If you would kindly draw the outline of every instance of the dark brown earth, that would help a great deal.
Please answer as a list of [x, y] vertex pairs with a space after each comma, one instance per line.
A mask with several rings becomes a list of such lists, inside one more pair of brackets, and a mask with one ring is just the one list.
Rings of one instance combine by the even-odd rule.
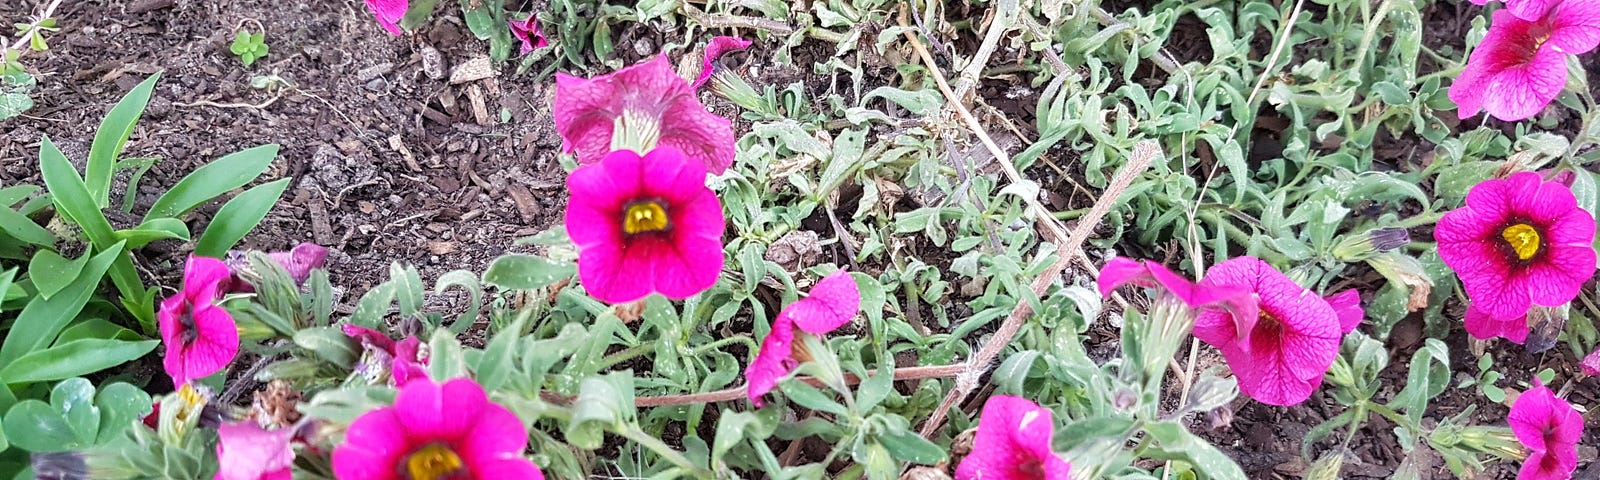
[[[279, 250], [306, 240], [329, 246], [334, 285], [358, 293], [386, 279], [390, 262], [415, 264], [427, 280], [454, 269], [482, 270], [490, 259], [515, 249], [513, 241], [559, 224], [564, 203], [563, 171], [555, 159], [560, 143], [548, 111], [551, 82], [533, 75], [515, 75], [506, 67], [493, 77], [454, 85], [447, 81], [452, 69], [486, 53], [486, 45], [472, 38], [448, 7], [419, 32], [396, 38], [380, 30], [360, 2], [316, 0], [269, 2], [234, 0], [65, 1], [57, 14], [63, 30], [52, 35], [52, 50], [25, 59], [40, 80], [35, 109], [0, 125], [0, 184], [39, 183], [36, 155], [40, 136], [48, 135], [70, 156], [81, 163], [101, 117], [126, 91], [150, 74], [163, 72], [152, 103], [123, 156], [162, 159], [142, 180], [136, 212], [195, 167], [233, 151], [265, 143], [282, 144], [279, 160], [260, 181], [294, 178], [284, 199], [243, 246]], [[1298, 456], [1302, 434], [1342, 409], [1324, 392], [1300, 407], [1281, 408], [1240, 401], [1231, 423], [1205, 434], [1256, 478], [1298, 478], [1306, 465]], [[1371, 421], [1349, 445], [1357, 461], [1346, 462], [1346, 478], [1389, 478], [1402, 456], [1389, 422]], [[1479, 9], [1437, 3], [1425, 10], [1430, 46], [1457, 45]], [[1469, 390], [1452, 388], [1430, 403], [1430, 418], [1445, 417], [1477, 404], [1477, 422], [1501, 424], [1507, 409]], [[993, 81], [978, 90], [985, 101], [1003, 112], [1022, 112], [1009, 120], [1029, 136], [1036, 89], [1018, 96], [1006, 81]], [[1556, 368], [1560, 378], [1575, 378], [1575, 365], [1562, 354], [1522, 355], [1517, 347], [1499, 344], [1492, 349], [1507, 373]], [[246, 68], [227, 49], [236, 25], [253, 21], [265, 26], [271, 55]], [[137, 257], [162, 285], [174, 285], [186, 244], [154, 243]], [[1082, 180], [1034, 167], [1046, 189], [1062, 193], [1054, 208], [1085, 208], [1095, 197], [1074, 187]], [[1176, 33], [1169, 47], [1181, 61], [1209, 55], [1199, 24], [1191, 36]], [[617, 45], [681, 43], [671, 34], [629, 27]], [[1474, 372], [1461, 331], [1449, 338], [1455, 372]], [[1600, 380], [1589, 378], [1571, 388], [1574, 403], [1596, 404]], [[1397, 164], [1407, 152], [1433, 148], [1420, 139], [1380, 145]], [[29, 15], [34, 2], [0, 1], [0, 19], [18, 21]], [[1405, 365], [1419, 342], [1395, 335], [1393, 365]], [[784, 84], [805, 74], [788, 68], [764, 68], [767, 77], [754, 81]], [[1586, 447], [1580, 478], [1600, 478], [1593, 447]], [[1380, 400], [1399, 390], [1404, 368], [1390, 368]], [[251, 88], [251, 80], [276, 75], [293, 85], [270, 90]], [[437, 49], [444, 78], [431, 77], [422, 58]], [[1424, 478], [1451, 478], [1437, 457], [1430, 457]], [[652, 52], [620, 47], [617, 54], [630, 62]], [[1491, 477], [1513, 478], [1513, 464], [1492, 468]], [[1591, 423], [1584, 444], [1600, 445], [1600, 430]], [[798, 49], [797, 56], [828, 55], [832, 48]], [[952, 48], [971, 50], [973, 38], [951, 40]], [[1093, 332], [1092, 340], [1115, 342], [1115, 332]], [[707, 100], [718, 112], [733, 116], [727, 102]], [[1070, 164], [1071, 151], [1051, 151], [1059, 164]], [[195, 217], [207, 218], [219, 205], [211, 205]], [[1500, 383], [1528, 380], [1525, 372]], [[767, 56], [749, 54], [750, 65]], [[736, 120], [736, 135], [749, 130]], [[1325, 440], [1317, 451], [1337, 447]]]

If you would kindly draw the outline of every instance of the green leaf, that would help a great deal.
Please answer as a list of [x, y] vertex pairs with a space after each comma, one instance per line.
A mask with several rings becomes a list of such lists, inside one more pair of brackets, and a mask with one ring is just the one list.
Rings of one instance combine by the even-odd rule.
[[217, 213], [200, 237], [195, 249], [195, 255], [220, 258], [261, 221], [276, 203], [291, 181], [288, 177], [251, 188], [240, 194], [225, 204]]
[[744, 440], [752, 424], [760, 423], [760, 417], [751, 412], [725, 412], [719, 417], [711, 451], [711, 468], [719, 470], [723, 468], [721, 460], [724, 454]]
[[84, 233], [97, 248], [113, 243], [113, 229], [102, 213], [91, 191], [67, 158], [47, 136], [41, 140], [40, 155], [40, 164], [41, 176], [58, 210], [74, 223], [83, 228]]
[[416, 314], [422, 307], [425, 290], [418, 272], [415, 267], [406, 266], [394, 261], [391, 266], [389, 283], [394, 287], [395, 295], [401, 317], [410, 317]]
[[861, 382], [856, 393], [858, 413], [864, 414], [871, 411], [881, 402], [888, 397], [893, 389], [893, 363], [885, 362], [878, 371]]
[[76, 259], [67, 259], [50, 250], [40, 250], [31, 258], [28, 267], [29, 277], [32, 281], [40, 297], [48, 299], [69, 285], [79, 274], [91, 256], [86, 254]]
[[442, 295], [452, 287], [458, 287], [469, 292], [471, 306], [458, 317], [450, 327], [451, 332], [459, 335], [474, 323], [480, 314], [483, 306], [483, 292], [477, 275], [473, 272], [465, 270], [455, 270], [441, 275], [436, 282], [434, 290], [434, 295]]
[[190, 234], [187, 225], [182, 221], [175, 218], [155, 218], [146, 221], [135, 228], [115, 231], [115, 235], [118, 240], [126, 241], [128, 249], [137, 249], [157, 240], [176, 239], [186, 242], [190, 240]]
[[180, 217], [197, 207], [234, 189], [241, 187], [256, 179], [269, 168], [279, 152], [280, 147], [276, 144], [268, 144], [247, 149], [224, 156], [201, 167], [188, 174], [156, 201], [145, 215], [145, 220], [163, 217]]
[[159, 344], [160, 340], [131, 341], [108, 339], [82, 339], [44, 349], [32, 351], [7, 364], [4, 368], [0, 368], [0, 379], [9, 384], [15, 384], [55, 380], [94, 373], [131, 361], [151, 352]]
[[157, 72], [139, 84], [111, 109], [97, 131], [89, 155], [85, 173], [86, 187], [98, 209], [109, 207], [109, 196], [116, 159], [121, 153], [151, 97], [155, 85], [161, 75]]
[[484, 273], [483, 278], [484, 282], [507, 290], [528, 290], [541, 288], [551, 285], [562, 279], [571, 277], [575, 271], [575, 265], [568, 263], [557, 263], [543, 257], [517, 254], [509, 254], [495, 259]]
[[902, 429], [887, 432], [879, 436], [878, 440], [886, 447], [894, 458], [912, 463], [926, 465], [933, 465], [948, 459], [945, 449], [911, 431]]
[[487, 390], [493, 391], [504, 385], [515, 369], [514, 360], [515, 353], [514, 348], [521, 338], [521, 334], [526, 325], [524, 319], [519, 319], [508, 328], [497, 332], [484, 348], [476, 364], [475, 373], [476, 380]]
[[90, 318], [75, 322], [61, 332], [51, 345], [62, 345], [76, 340], [92, 338], [97, 339], [141, 340], [140, 336], [131, 330], [106, 320], [98, 318]]
[[79, 442], [92, 445], [96, 440], [100, 426], [100, 413], [94, 402], [95, 388], [88, 380], [81, 377], [73, 377], [56, 384], [50, 396], [50, 402], [53, 408], [65, 418]]
[[801, 381], [781, 381], [779, 386], [785, 396], [795, 403], [809, 409], [843, 416], [849, 413], [847, 409], [822, 390]]
[[102, 387], [95, 400], [101, 415], [96, 443], [103, 444], [120, 435], [153, 410], [151, 397], [144, 391], [127, 383], [118, 382]]
[[386, 282], [367, 291], [358, 302], [355, 310], [350, 317], [350, 322], [357, 325], [367, 327], [374, 327], [379, 324], [388, 312], [388, 308], [393, 302], [395, 297], [394, 286], [390, 283]]
[[1226, 480], [1243, 480], [1247, 478], [1241, 468], [1225, 454], [1207, 442], [1193, 435], [1181, 425], [1171, 422], [1157, 422], [1147, 426], [1146, 432], [1158, 443], [1157, 447], [1150, 450], [1150, 458], [1186, 461], [1194, 465], [1194, 471], [1208, 478]]
[[603, 434], [607, 429], [622, 427], [635, 410], [631, 372], [623, 371], [600, 376], [585, 377], [579, 384], [579, 393], [572, 406], [572, 415], [566, 429], [568, 442], [580, 448], [590, 449], [599, 448], [604, 438]]
[[7, 204], [0, 204], [0, 232], [27, 243], [43, 247], [50, 247], [55, 244], [56, 238], [49, 230], [39, 225], [23, 214], [9, 208]]
[[3, 419], [5, 434], [11, 441], [14, 446], [33, 452], [51, 452], [68, 451], [88, 446], [78, 442], [67, 420], [48, 404], [39, 400], [29, 399], [18, 403], [6, 412]]
[[436, 330], [429, 341], [430, 353], [428, 371], [430, 378], [437, 382], [444, 382], [450, 379], [466, 376], [467, 371], [461, 344], [455, 337], [444, 330]]
[[[120, 245], [116, 248], [110, 249], [93, 256], [74, 281], [49, 299], [38, 297], [31, 299], [19, 314], [0, 348], [0, 365], [7, 369], [14, 367], [13, 361], [34, 350], [43, 347], [57, 336], [66, 325], [79, 314], [98, 285], [107, 269], [122, 253]], [[0, 380], [7, 377], [1, 372]]]
[[317, 357], [334, 364], [344, 367], [354, 366], [359, 353], [352, 347], [350, 339], [337, 327], [328, 326], [304, 329], [294, 333], [292, 338], [295, 344], [300, 347], [315, 353]]

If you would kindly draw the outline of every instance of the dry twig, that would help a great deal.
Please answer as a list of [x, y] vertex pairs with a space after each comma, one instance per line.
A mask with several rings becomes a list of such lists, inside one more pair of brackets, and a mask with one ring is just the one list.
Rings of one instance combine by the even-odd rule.
[[[747, 398], [748, 384], [739, 387], [703, 393], [677, 395], [637, 397], [634, 402], [636, 408], [712, 403], [732, 401]], [[894, 381], [904, 381], [935, 378], [950, 378], [958, 375], [965, 369], [965, 365], [952, 365], [909, 367], [898, 368], [893, 371]], [[545, 401], [561, 405], [569, 405], [576, 401], [573, 397], [543, 390], [540, 397]], [[844, 379], [847, 385], [857, 384], [863, 379], [847, 372]], [[820, 380], [810, 377], [797, 379], [817, 387], [825, 386]]]

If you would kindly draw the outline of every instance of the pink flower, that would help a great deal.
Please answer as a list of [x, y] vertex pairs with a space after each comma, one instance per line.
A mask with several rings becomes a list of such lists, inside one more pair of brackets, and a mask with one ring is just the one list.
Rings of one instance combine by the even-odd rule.
[[1535, 387], [1520, 395], [1514, 403], [1508, 416], [1508, 421], [1519, 442], [1529, 449], [1531, 453], [1525, 460], [1517, 478], [1521, 480], [1562, 480], [1571, 478], [1577, 464], [1577, 444], [1582, 437], [1583, 418], [1569, 403], [1557, 397], [1543, 384], [1535, 380]]
[[1152, 261], [1137, 261], [1123, 257], [1116, 257], [1106, 263], [1097, 279], [1097, 285], [1103, 296], [1108, 296], [1118, 287], [1129, 284], [1163, 291], [1192, 308], [1217, 308], [1238, 313], [1244, 317], [1256, 316], [1256, 303], [1247, 290], [1234, 287], [1200, 284], [1198, 285]]
[[978, 428], [971, 451], [956, 468], [955, 480], [1065, 480], [1069, 478], [1070, 465], [1052, 450], [1051, 443], [1054, 427], [1052, 412], [1024, 398], [998, 394], [987, 399], [980, 415]]
[[[1571, 0], [1558, 2], [1548, 8], [1543, 8], [1549, 0], [1526, 0], [1508, 3], [1508, 10], [1495, 11], [1488, 34], [1470, 55], [1464, 70], [1449, 89], [1448, 97], [1458, 105], [1458, 115], [1463, 119], [1476, 115], [1480, 109], [1501, 120], [1516, 121], [1535, 115], [1553, 100], [1566, 84], [1567, 69], [1565, 56], [1585, 53], [1600, 44], [1600, 2]], [[1538, 11], [1543, 13], [1537, 16], [1520, 16]]]
[[522, 421], [503, 406], [490, 402], [482, 387], [470, 379], [458, 378], [440, 385], [423, 378], [401, 387], [393, 405], [364, 413], [348, 429], [344, 443], [337, 446], [332, 455], [335, 476], [342, 480], [457, 479], [469, 480], [506, 479], [543, 479], [542, 471], [522, 455], [528, 443], [528, 433]]
[[656, 145], [673, 147], [701, 163], [711, 174], [721, 174], [732, 164], [735, 154], [735, 141], [730, 120], [710, 113], [698, 100], [689, 84], [674, 72], [664, 55], [645, 62], [627, 67], [610, 74], [584, 79], [560, 73], [556, 74], [557, 89], [553, 113], [555, 125], [563, 140], [565, 152], [575, 152], [580, 163], [597, 163], [615, 148], [614, 135], [622, 134], [623, 147], [648, 151]]
[[1346, 291], [1332, 297], [1332, 302], [1306, 290], [1265, 262], [1253, 257], [1238, 257], [1213, 266], [1200, 283], [1200, 287], [1231, 287], [1252, 291], [1258, 301], [1258, 316], [1249, 317], [1211, 309], [1200, 312], [1193, 332], [1196, 337], [1218, 348], [1237, 377], [1242, 392], [1263, 403], [1282, 406], [1294, 405], [1306, 400], [1318, 386], [1337, 355], [1342, 336], [1360, 323], [1362, 316], [1358, 296]]
[[548, 42], [540, 27], [536, 14], [530, 13], [526, 19], [520, 22], [513, 20], [509, 22], [510, 29], [514, 37], [521, 41], [521, 49], [520, 54], [525, 55], [531, 52], [535, 49], [547, 46]]
[[687, 158], [673, 146], [661, 146], [642, 157], [630, 150], [613, 151], [598, 163], [579, 167], [568, 178], [569, 197], [565, 220], [569, 236], [579, 248], [579, 276], [589, 293], [599, 300], [611, 303], [629, 302], [657, 292], [674, 299], [688, 298], [714, 285], [724, 263], [721, 239], [725, 226], [720, 200], [705, 185], [706, 172], [703, 165]]
[[398, 24], [405, 15], [409, 9], [409, 0], [365, 0], [365, 4], [384, 28], [392, 34], [396, 36], [402, 35], [403, 31]]
[[1583, 358], [1580, 363], [1581, 369], [1584, 374], [1590, 376], [1600, 376], [1600, 345], [1595, 350]]
[[723, 36], [717, 36], [709, 41], [704, 52], [701, 72], [691, 86], [694, 89], [698, 89], [708, 81], [713, 74], [717, 65], [717, 61], [724, 53], [747, 49], [752, 42], [739, 37]]
[[[288, 251], [277, 251], [266, 254], [270, 258], [287, 272], [296, 285], [302, 285], [310, 276], [312, 270], [322, 268], [325, 264], [328, 253], [328, 248], [309, 242], [303, 242]], [[247, 252], [242, 250], [229, 250], [225, 262], [232, 271], [229, 291], [252, 293], [254, 289], [244, 277], [248, 274], [253, 274], [253, 269], [248, 261]]]
[[811, 335], [823, 335], [838, 328], [851, 320], [860, 308], [860, 293], [854, 280], [847, 271], [840, 270], [820, 280], [811, 290], [808, 296], [785, 307], [777, 316], [768, 335], [764, 338], [758, 354], [745, 371], [748, 386], [747, 393], [754, 406], [763, 407], [762, 397], [768, 393], [802, 361], [794, 356], [795, 327]]
[[296, 428], [288, 427], [270, 431], [264, 430], [251, 419], [236, 423], [225, 423], [218, 428], [219, 442], [216, 448], [220, 468], [213, 480], [291, 480], [291, 466], [296, 456], [290, 445], [291, 440], [295, 435]]
[[415, 379], [426, 378], [426, 361], [419, 356], [420, 340], [413, 335], [397, 342], [383, 332], [351, 324], [345, 324], [342, 328], [345, 334], [357, 340], [363, 348], [364, 355], [361, 363], [356, 366], [355, 371], [375, 382], [380, 380], [386, 372], [395, 387], [403, 386]]
[[1596, 270], [1596, 255], [1592, 246], [1596, 225], [1590, 214], [1577, 206], [1575, 197], [1568, 188], [1558, 183], [1542, 181], [1537, 173], [1521, 172], [1507, 178], [1486, 180], [1472, 188], [1466, 198], [1466, 205], [1443, 216], [1436, 226], [1435, 235], [1441, 260], [1456, 271], [1472, 304], [1466, 316], [1467, 331], [1480, 339], [1502, 336], [1520, 344], [1526, 338], [1528, 328], [1524, 317], [1532, 305], [1557, 306], [1570, 302]]
[[186, 264], [183, 290], [163, 301], [158, 315], [158, 325], [165, 347], [164, 368], [173, 380], [175, 387], [219, 371], [231, 363], [240, 348], [237, 327], [228, 312], [214, 303], [218, 299], [219, 285], [229, 278], [229, 270], [222, 261], [211, 258], [190, 256]]

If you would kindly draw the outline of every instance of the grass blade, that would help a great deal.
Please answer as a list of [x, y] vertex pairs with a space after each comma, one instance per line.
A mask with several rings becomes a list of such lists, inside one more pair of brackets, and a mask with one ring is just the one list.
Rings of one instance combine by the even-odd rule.
[[283, 192], [288, 186], [290, 179], [285, 178], [254, 187], [240, 194], [225, 204], [216, 214], [201, 236], [195, 250], [196, 255], [216, 258], [220, 258], [260, 222], [277, 202]]
[[155, 84], [160, 76], [160, 72], [149, 77], [133, 89], [110, 110], [97, 131], [91, 149], [85, 171], [85, 180], [88, 190], [93, 196], [94, 204], [99, 208], [109, 207], [109, 196], [116, 160], [122, 151], [137, 122], [142, 115], [151, 97]]
[[156, 218], [181, 216], [202, 204], [229, 191], [249, 183], [266, 171], [278, 154], [279, 146], [274, 143], [244, 150], [222, 157], [199, 168], [187, 175], [157, 200], [144, 217], [145, 221]]

